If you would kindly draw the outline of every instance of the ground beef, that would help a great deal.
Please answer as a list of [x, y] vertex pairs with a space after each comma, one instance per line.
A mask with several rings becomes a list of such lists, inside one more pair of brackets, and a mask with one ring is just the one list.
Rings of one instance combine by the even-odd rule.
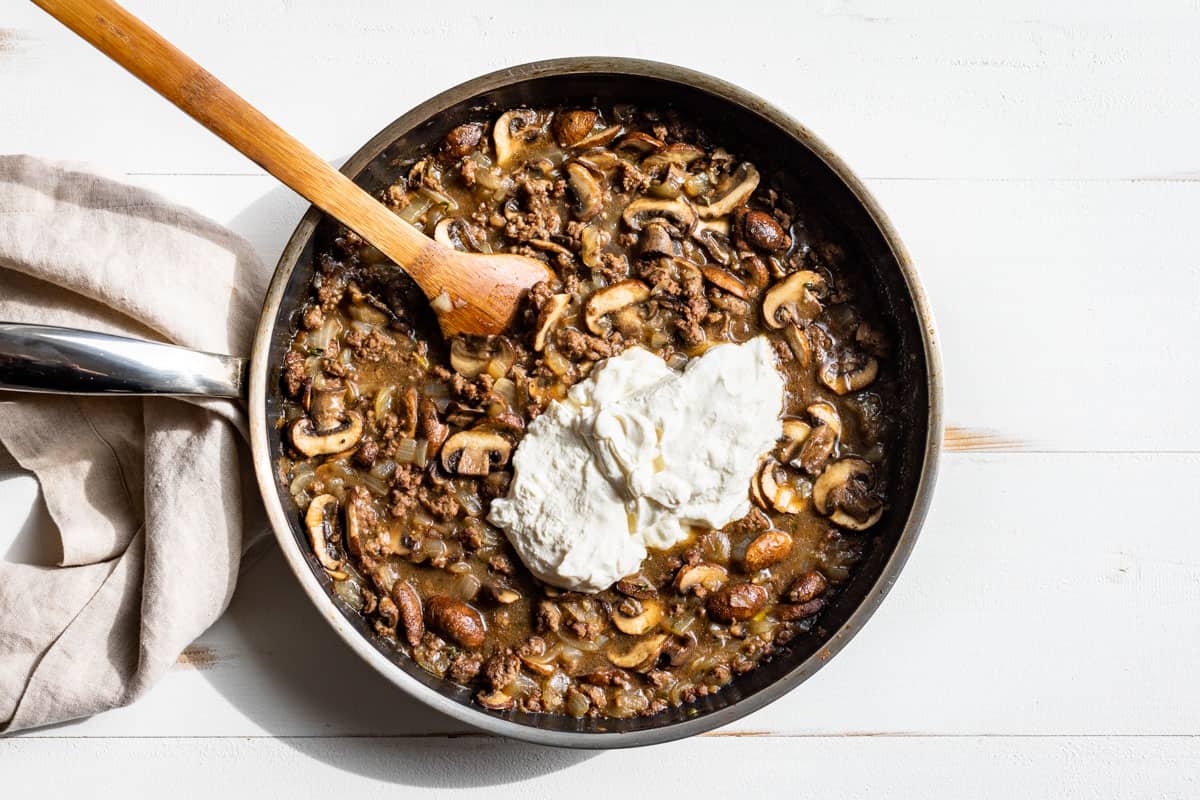
[[488, 375], [482, 375], [472, 381], [455, 372], [450, 379], [450, 387], [453, 394], [463, 402], [471, 404], [482, 402], [492, 389], [493, 381]]
[[367, 334], [355, 329], [350, 329], [343, 334], [343, 340], [352, 349], [356, 359], [368, 362], [380, 362], [396, 345], [395, 341], [375, 328]]
[[626, 278], [629, 273], [629, 267], [628, 260], [622, 255], [608, 252], [600, 254], [600, 265], [592, 269], [592, 274], [610, 285]]
[[483, 658], [477, 654], [466, 652], [460, 652], [451, 660], [447, 674], [450, 679], [459, 684], [468, 684], [476, 677], [482, 668]]
[[549, 299], [554, 293], [553, 289], [548, 281], [543, 281], [534, 285], [529, 292], [529, 304], [534, 312], [540, 312], [542, 308]]
[[333, 312], [341, 301], [345, 292], [345, 284], [340, 279], [321, 276], [315, 280], [317, 298], [324, 312]]
[[594, 640], [603, 631], [603, 623], [590, 620], [586, 621], [582, 620], [576, 620], [568, 623], [566, 626], [569, 631], [578, 638], [588, 641]]
[[451, 519], [457, 514], [461, 506], [458, 500], [443, 487], [432, 487], [422, 486], [417, 493], [418, 500], [430, 514], [440, 519]]
[[504, 230], [505, 235], [519, 242], [527, 242], [531, 239], [550, 239], [560, 233], [563, 228], [562, 218], [554, 206], [551, 196], [555, 184], [551, 181], [527, 176], [518, 182], [518, 193], [524, 211], [508, 206], [503, 210], [506, 222]]
[[510, 576], [515, 573], [515, 568], [511, 559], [506, 555], [498, 553], [488, 558], [488, 565], [490, 570], [500, 574]]
[[535, 621], [536, 629], [543, 632], [555, 632], [559, 631], [562, 623], [562, 611], [557, 605], [547, 600], [543, 600], [538, 603], [535, 614]]
[[601, 668], [585, 675], [581, 677], [581, 681], [598, 686], [616, 686], [624, 688], [630, 688], [633, 684], [629, 675], [622, 670], [614, 668]]
[[310, 330], [314, 330], [321, 327], [324, 323], [325, 317], [324, 313], [320, 306], [312, 305], [305, 310], [302, 316], [302, 324], [305, 329]]
[[306, 381], [305, 359], [303, 355], [296, 351], [290, 349], [284, 356], [282, 371], [282, 377], [285, 390], [288, 396], [295, 398], [299, 397]]
[[613, 348], [611, 344], [603, 339], [571, 328], [559, 328], [555, 335], [555, 341], [561, 351], [570, 359], [577, 362], [582, 360], [595, 361], [610, 357], [613, 353]]
[[494, 656], [488, 660], [484, 668], [485, 675], [494, 690], [501, 690], [513, 682], [521, 671], [521, 663], [518, 657], [509, 649]]
[[579, 690], [583, 695], [589, 699], [593, 708], [600, 710], [604, 709], [608, 703], [608, 699], [607, 694], [603, 688], [592, 684], [584, 683], [579, 685]]
[[744, 517], [726, 526], [723, 530], [734, 536], [741, 537], [752, 535], [769, 529], [771, 524], [766, 515], [759, 508], [752, 507], [750, 512]]

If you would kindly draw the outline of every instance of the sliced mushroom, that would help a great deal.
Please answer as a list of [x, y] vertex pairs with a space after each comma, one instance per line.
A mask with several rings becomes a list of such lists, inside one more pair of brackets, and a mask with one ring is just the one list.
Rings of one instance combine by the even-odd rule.
[[697, 212], [701, 218], [709, 218], [725, 216], [747, 201], [759, 184], [760, 176], [753, 164], [744, 161], [730, 178], [731, 185], [729, 189], [706, 205], [698, 205]]
[[638, 641], [625, 651], [609, 650], [607, 654], [609, 660], [615, 666], [640, 672], [648, 670], [654, 666], [658, 659], [668, 638], [668, 633], [656, 633]]
[[587, 221], [593, 218], [602, 210], [604, 201], [604, 189], [594, 174], [583, 165], [573, 162], [568, 162], [565, 167], [568, 182], [577, 200], [577, 204], [574, 210], [575, 216], [582, 221]]
[[314, 430], [319, 433], [335, 429], [340, 425], [345, 415], [345, 402], [346, 388], [342, 381], [322, 375], [313, 379], [306, 394], [304, 405], [313, 422]]
[[293, 446], [304, 455], [310, 457], [344, 452], [357, 444], [363, 434], [363, 417], [357, 412], [349, 411], [341, 425], [328, 431], [318, 432], [314, 430], [312, 420], [306, 416], [299, 417], [290, 427], [289, 433]]
[[531, 132], [536, 133], [537, 114], [531, 109], [516, 109], [503, 114], [497, 119], [493, 131], [497, 166], [507, 167], [530, 137]]
[[447, 158], [456, 159], [466, 156], [478, 147], [484, 133], [484, 124], [473, 122], [459, 125], [449, 131], [442, 143], [442, 151]]
[[838, 360], [832, 360], [825, 363], [819, 371], [819, 377], [824, 384], [838, 395], [843, 395], [853, 391], [858, 391], [870, 385], [878, 377], [879, 365], [878, 360], [872, 356], [868, 356], [865, 361], [857, 358], [849, 369], [845, 369], [846, 364]]
[[721, 269], [711, 266], [702, 266], [701, 271], [705, 279], [719, 288], [743, 300], [748, 299], [749, 295], [746, 285], [736, 277]]
[[636, 131], [628, 134], [615, 144], [613, 149], [618, 152], [632, 152], [646, 154], [657, 151], [665, 147], [665, 142], [647, 133]]
[[820, 475], [834, 455], [839, 439], [840, 427], [822, 424], [817, 426], [795, 455], [794, 463], [811, 475]]
[[602, 335], [606, 332], [600, 321], [607, 315], [637, 303], [643, 302], [650, 297], [650, 288], [644, 283], [635, 279], [627, 279], [597, 291], [589, 299], [585, 307], [585, 321], [589, 330], [596, 335]]
[[787, 418], [782, 421], [783, 441], [779, 448], [779, 461], [786, 462], [791, 460], [802, 445], [808, 439], [813, 427], [798, 418]]
[[472, 341], [462, 336], [456, 336], [451, 340], [450, 355], [450, 364], [455, 371], [467, 378], [475, 378], [485, 372], [495, 379], [505, 376], [516, 361], [516, 354], [510, 342], [503, 336], [489, 337], [485, 339]]
[[594, 172], [597, 176], [608, 177], [612, 171], [624, 162], [614, 153], [610, 150], [599, 148], [586, 151], [575, 158], [575, 162], [583, 165]]
[[829, 426], [837, 436], [841, 437], [842, 431], [842, 425], [839, 414], [832, 404], [822, 401], [808, 405], [806, 412], [820, 425]]
[[690, 234], [697, 220], [697, 212], [691, 204], [682, 199], [671, 200], [640, 198], [628, 204], [622, 214], [622, 220], [631, 230], [640, 231], [651, 219], [672, 220], [675, 228], [683, 233]]
[[557, 667], [553, 661], [539, 661], [527, 656], [519, 656], [522, 663], [527, 670], [541, 677], [548, 677], [552, 675], [557, 671]]
[[816, 272], [803, 270], [793, 273], [770, 288], [763, 299], [762, 308], [764, 320], [768, 326], [779, 329], [789, 322], [814, 319], [822, 309], [818, 296], [825, 291], [825, 279]]
[[728, 571], [720, 565], [704, 563], [683, 566], [675, 575], [674, 586], [676, 591], [682, 594], [686, 594], [692, 591], [698, 586], [710, 592], [720, 588], [728, 579]]
[[490, 692], [479, 691], [476, 698], [480, 705], [490, 710], [499, 711], [512, 709], [514, 705], [514, 698], [498, 689]]
[[794, 444], [800, 444], [808, 437], [811, 431], [812, 427], [801, 420], [794, 418], [783, 419], [782, 426], [783, 434], [785, 439]]
[[682, 167], [686, 167], [704, 155], [704, 151], [697, 146], [685, 143], [673, 143], [662, 148], [642, 160], [641, 167], [647, 171], [654, 171], [663, 167], [674, 165]]
[[441, 465], [449, 472], [462, 475], [481, 476], [486, 475], [492, 468], [502, 466], [507, 463], [511, 452], [511, 445], [505, 438], [494, 432], [476, 429], [459, 432], [453, 435], [444, 443], [441, 453]]
[[711, 220], [700, 220], [694, 227], [691, 235], [704, 249], [713, 260], [723, 265], [728, 265], [732, 259], [732, 252], [728, 245], [729, 223], [724, 219], [713, 219]]
[[666, 227], [658, 222], [649, 222], [644, 227], [641, 237], [639, 251], [642, 256], [657, 256], [670, 257], [675, 254], [673, 241]]
[[436, 457], [449, 432], [448, 427], [439, 419], [436, 405], [429, 397], [421, 396], [418, 402], [418, 410], [419, 432], [427, 441], [427, 457], [432, 458]]
[[[613, 611], [612, 618], [613, 623], [621, 632], [632, 635], [642, 635], [656, 627], [663, 617], [664, 611], [663, 605], [659, 600], [649, 599], [640, 602], [641, 609], [639, 613], [631, 615], [623, 613], [620, 607]], [[634, 600], [627, 600], [622, 603], [636, 604]]]
[[450, 230], [451, 226], [456, 220], [450, 217], [445, 217], [436, 224], [434, 231], [434, 240], [448, 248], [459, 250], [465, 250], [461, 243], [453, 239], [450, 234]]
[[420, 597], [414, 588], [406, 581], [398, 580], [393, 585], [390, 591], [390, 596], [398, 611], [399, 622], [403, 627], [405, 642], [414, 647], [419, 644], [424, 633], [424, 628], [422, 608]]
[[305, 522], [310, 538], [310, 542], [314, 553], [321, 565], [331, 573], [340, 572], [343, 563], [329, 555], [327, 547], [327, 533], [330, 523], [331, 513], [336, 510], [337, 498], [330, 494], [323, 494], [311, 500], [306, 513]]
[[582, 140], [590, 133], [598, 118], [597, 112], [593, 110], [572, 110], [560, 112], [556, 115], [553, 124], [553, 130], [557, 143], [564, 147], [573, 146]]
[[551, 296], [542, 307], [539, 315], [537, 332], [534, 341], [534, 349], [539, 352], [543, 350], [548, 336], [565, 314], [570, 302], [570, 295], [565, 293]]
[[783, 468], [772, 459], [767, 459], [760, 469], [755, 482], [763, 502], [781, 513], [795, 514], [803, 511], [805, 504], [805, 499], [790, 482], [781, 482], [777, 479], [776, 470]]
[[810, 365], [812, 358], [812, 346], [806, 331], [795, 324], [787, 324], [784, 329], [784, 336], [800, 367], [806, 368]]
[[366, 549], [366, 535], [375, 520], [374, 512], [370, 505], [370, 493], [364, 486], [352, 486], [347, 492], [344, 512], [345, 520], [346, 548], [354, 557], [362, 556]]
[[592, 133], [574, 144], [574, 148], [583, 149], [606, 146], [611, 142], [620, 134], [623, 129], [621, 125], [617, 124]]
[[521, 595], [515, 590], [509, 587], [499, 583], [492, 583], [488, 585], [488, 593], [495, 602], [502, 605], [509, 605], [521, 599]]
[[610, 236], [608, 232], [599, 229], [591, 225], [586, 225], [580, 233], [580, 259], [587, 266], [593, 268], [598, 267], [602, 263], [601, 254], [602, 250], [610, 242]]
[[853, 530], [864, 530], [875, 524], [882, 516], [883, 504], [874, 494], [875, 471], [871, 464], [859, 458], [844, 458], [830, 465], [815, 482], [812, 496], [814, 508], [837, 525]]

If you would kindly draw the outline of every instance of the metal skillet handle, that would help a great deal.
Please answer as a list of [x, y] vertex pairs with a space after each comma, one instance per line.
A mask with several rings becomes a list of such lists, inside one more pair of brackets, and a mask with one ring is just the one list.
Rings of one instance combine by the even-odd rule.
[[244, 398], [247, 362], [243, 359], [131, 338], [62, 327], [0, 322], [0, 390], [64, 394], [164, 395]]

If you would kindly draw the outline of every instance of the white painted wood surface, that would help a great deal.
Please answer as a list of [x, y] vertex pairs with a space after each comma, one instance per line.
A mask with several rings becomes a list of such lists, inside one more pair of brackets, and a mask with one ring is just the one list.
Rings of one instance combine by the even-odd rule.
[[[248, 562], [233, 606], [155, 690], [131, 708], [0, 741], [3, 796], [65, 796], [68, 791], [153, 797], [253, 790], [279, 796], [399, 785], [411, 796], [453, 796], [482, 791], [550, 797], [667, 794], [686, 782], [720, 793], [857, 797], [1196, 797], [1200, 772], [1200, 537], [1194, 518], [1200, 480], [1200, 345], [1200, 6], [1183, 0], [1133, 4], [849, 0], [820, 3], [741, 3], [700, 14], [695, 3], [619, 3], [563, 9], [526, 0], [453, 9], [392, 2], [130, 0], [130, 7], [335, 163], [402, 111], [451, 84], [505, 64], [568, 54], [607, 53], [662, 59], [712, 72], [759, 93], [809, 124], [866, 177], [908, 243], [938, 314], [947, 375], [947, 421], [954, 429], [929, 523], [896, 589], [861, 635], [821, 673], [779, 702], [715, 735], [633, 753], [571, 754], [483, 738], [397, 694], [326, 631], [271, 549]], [[0, 14], [0, 150], [91, 161], [201, 210], [248, 237], [273, 262], [304, 204], [25, 3], [9, 3]], [[45, 562], [54, 556], [33, 480], [8, 472], [0, 475], [0, 558]]]

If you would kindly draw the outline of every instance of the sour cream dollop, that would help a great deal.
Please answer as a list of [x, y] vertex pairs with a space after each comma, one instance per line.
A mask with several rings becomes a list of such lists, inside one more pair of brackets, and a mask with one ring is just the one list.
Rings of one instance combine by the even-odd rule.
[[507, 497], [493, 500], [488, 520], [503, 530], [524, 563], [540, 580], [565, 589], [587, 592], [601, 591], [621, 578], [637, 571], [649, 548], [664, 550], [688, 539], [693, 528], [719, 528], [749, 513], [748, 488], [761, 457], [779, 439], [784, 386], [769, 341], [761, 336], [742, 344], [717, 344], [677, 373], [656, 355], [634, 347], [599, 364], [586, 379], [573, 386], [565, 401], [555, 402], [530, 425], [513, 458], [514, 474]]

